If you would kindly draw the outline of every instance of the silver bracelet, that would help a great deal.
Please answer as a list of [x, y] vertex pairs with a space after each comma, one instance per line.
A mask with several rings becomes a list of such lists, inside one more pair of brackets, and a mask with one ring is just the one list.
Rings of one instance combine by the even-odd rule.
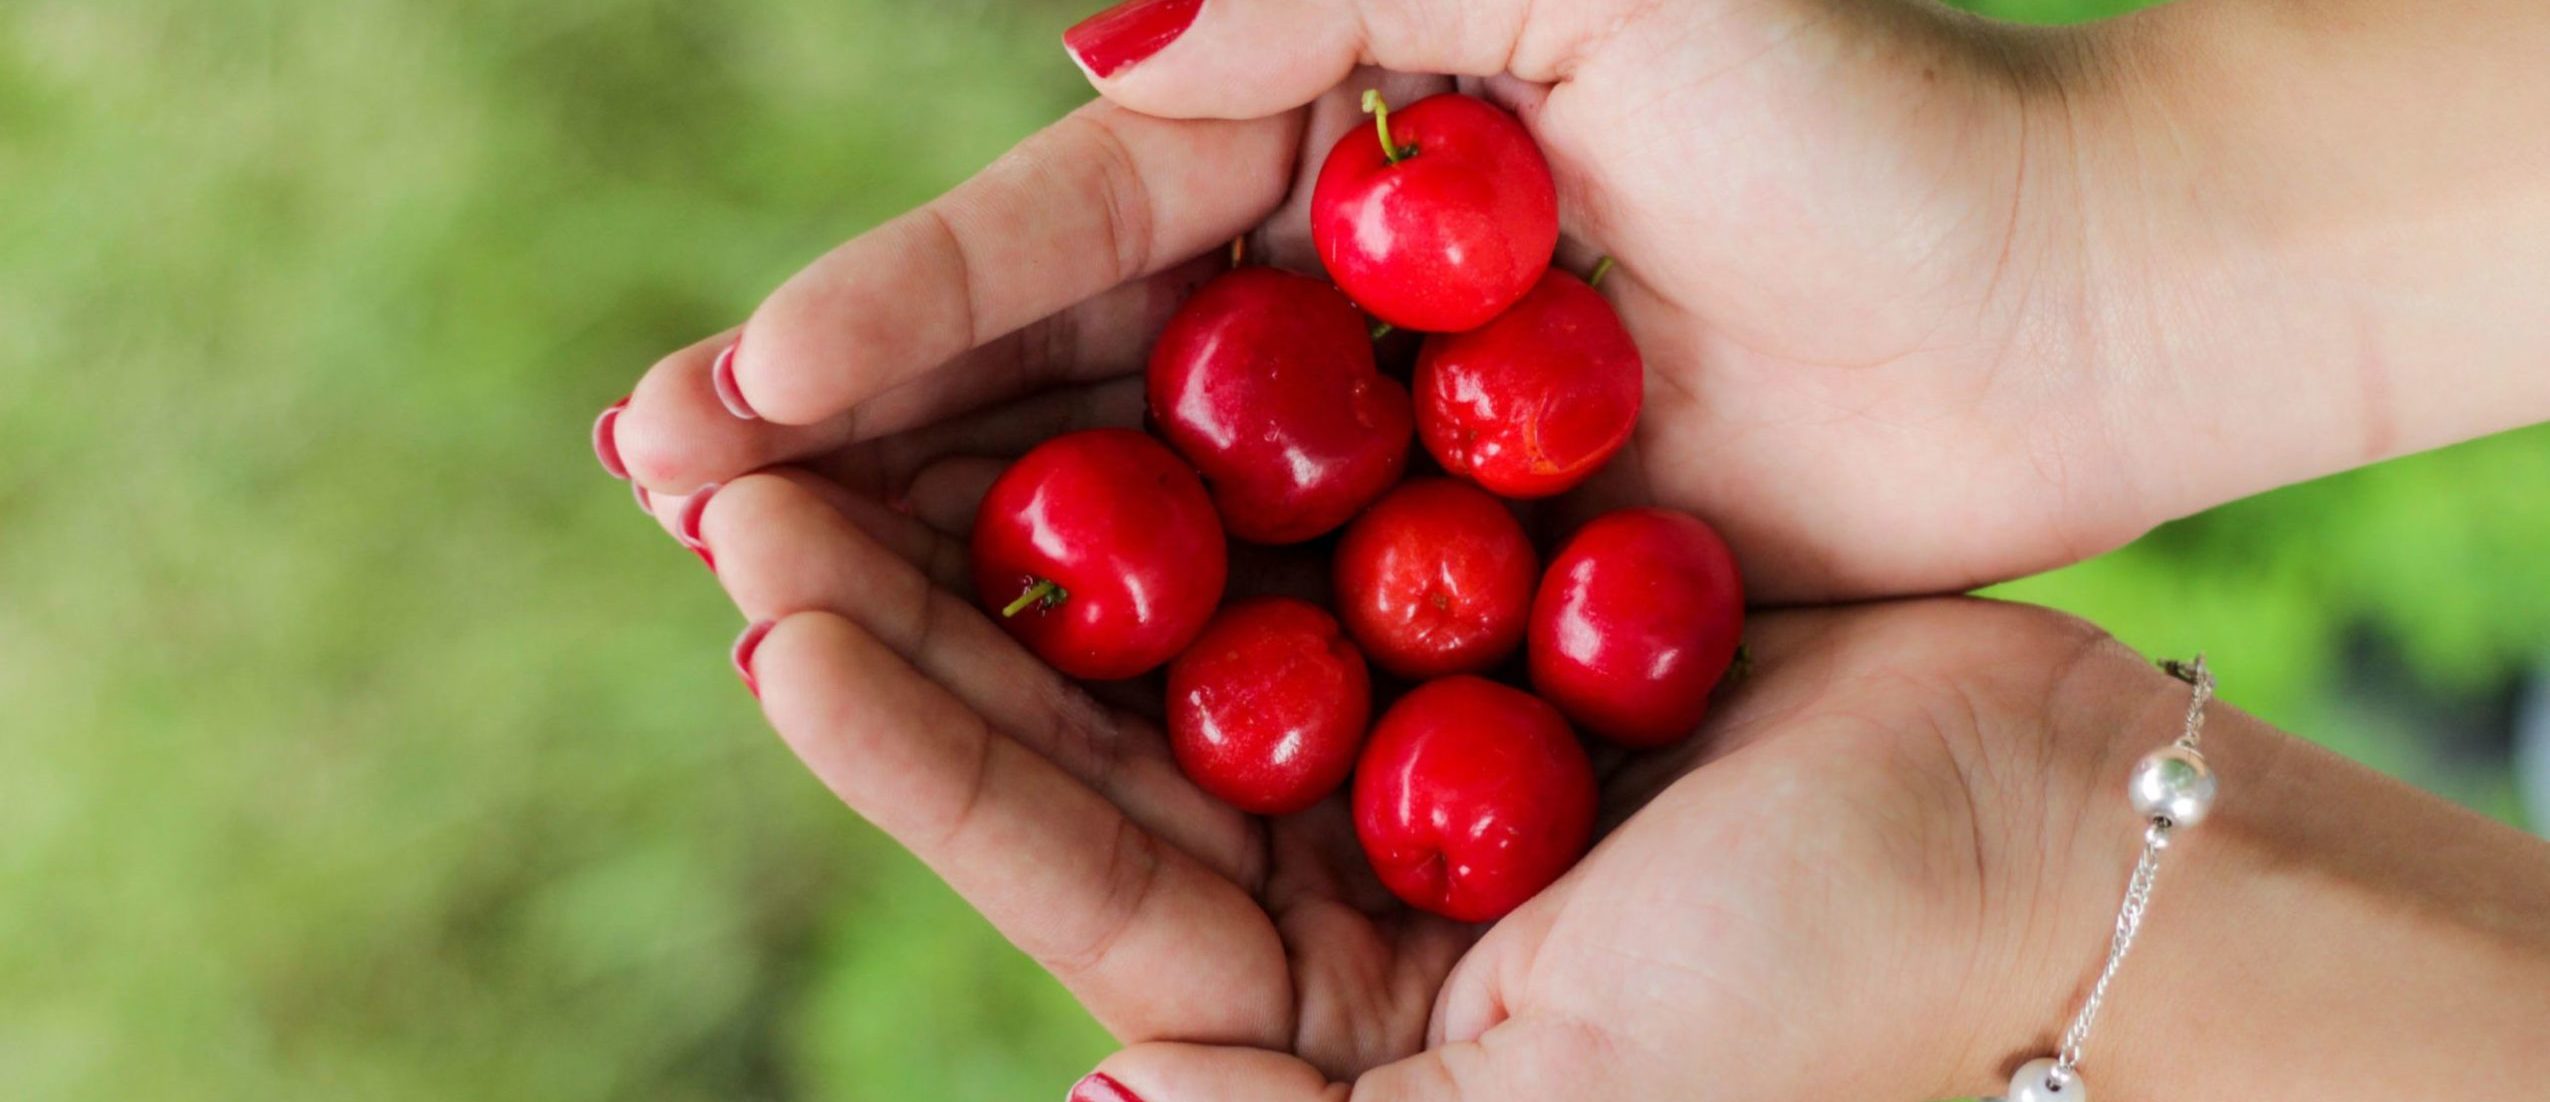
[[2104, 965], [2065, 1033], [2056, 1054], [2029, 1061], [2016, 1071], [2003, 1102], [2088, 1102], [2088, 1088], [2079, 1071], [2086, 1042], [2110, 986], [2134, 942], [2152, 893], [2161, 854], [2170, 846], [2174, 831], [2200, 823], [2212, 809], [2219, 783], [2199, 749], [2205, 706], [2214, 694], [2214, 680], [2201, 653], [2190, 663], [2163, 661], [2162, 669], [2194, 687], [2180, 736], [2171, 744], [2144, 756], [2133, 769], [2127, 792], [2135, 811], [2148, 821], [2142, 852], [2128, 883]]

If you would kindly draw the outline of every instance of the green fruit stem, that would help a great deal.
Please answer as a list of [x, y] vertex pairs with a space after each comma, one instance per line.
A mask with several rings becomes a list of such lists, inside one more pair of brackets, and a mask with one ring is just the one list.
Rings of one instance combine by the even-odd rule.
[[1059, 604], [1067, 598], [1067, 592], [1054, 581], [1047, 579], [1037, 579], [1033, 585], [1003, 609], [1001, 614], [1005, 618], [1013, 618], [1030, 607], [1042, 602], [1047, 608]]
[[1377, 89], [1367, 89], [1362, 98], [1362, 109], [1374, 116], [1381, 144], [1388, 162], [1394, 165], [1402, 162], [1407, 155], [1393, 140], [1388, 122], [1389, 109], [1386, 101]]

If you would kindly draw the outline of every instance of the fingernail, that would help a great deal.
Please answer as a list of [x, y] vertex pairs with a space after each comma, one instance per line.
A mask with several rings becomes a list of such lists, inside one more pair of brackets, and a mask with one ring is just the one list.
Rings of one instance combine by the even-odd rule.
[[594, 450], [603, 469], [614, 478], [626, 480], [629, 476], [620, 455], [615, 436], [616, 421], [630, 401], [625, 397], [608, 407], [598, 416], [592, 431]]
[[1074, 1086], [1066, 1102], [1141, 1102], [1140, 1098], [1113, 1078], [1102, 1073], [1092, 1073]]
[[634, 498], [642, 511], [652, 515], [651, 495], [644, 485], [632, 481], [630, 484], [632, 488]]
[[1127, 0], [1070, 28], [1063, 37], [1067, 48], [1078, 64], [1095, 78], [1106, 79], [1150, 57], [1182, 35], [1193, 24], [1203, 0]]
[[713, 555], [703, 537], [702, 528], [705, 508], [722, 484], [710, 483], [701, 487], [687, 498], [675, 524], [675, 534], [678, 542], [697, 553], [713, 572], [715, 568]]
[[734, 363], [740, 344], [740, 340], [721, 351], [712, 363], [712, 386], [719, 400], [732, 415], [740, 419], [750, 421], [762, 418], [744, 397], [735, 376]]
[[760, 695], [757, 678], [753, 669], [753, 660], [758, 648], [774, 626], [773, 621], [757, 621], [748, 626], [736, 640], [731, 651], [731, 660], [736, 671], [748, 689], [757, 699]]

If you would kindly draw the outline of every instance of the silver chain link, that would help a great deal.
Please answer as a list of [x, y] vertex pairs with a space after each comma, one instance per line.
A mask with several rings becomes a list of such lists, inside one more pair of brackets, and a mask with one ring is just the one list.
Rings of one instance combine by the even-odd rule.
[[[2145, 842], [2119, 910], [2105, 964], [2064, 1035], [2057, 1056], [2055, 1074], [2068, 1080], [2082, 1062], [2085, 1044], [2113, 980], [2134, 943], [2154, 887], [2161, 854], [2167, 847], [2173, 826], [2167, 819], [2155, 819], [2146, 831]], [[2164, 662], [2163, 667], [2168, 673], [2192, 684], [2193, 690], [2181, 733], [2174, 744], [2189, 751], [2199, 749], [2205, 707], [2214, 693], [2214, 680], [2200, 653], [2192, 663]]]
[[2199, 748], [2206, 707], [2214, 694], [2215, 681], [2200, 652], [2191, 663], [2165, 662], [2164, 669], [2172, 675], [2190, 683], [2194, 687], [2183, 724], [2183, 732], [2174, 743], [2181, 748], [2195, 750]]

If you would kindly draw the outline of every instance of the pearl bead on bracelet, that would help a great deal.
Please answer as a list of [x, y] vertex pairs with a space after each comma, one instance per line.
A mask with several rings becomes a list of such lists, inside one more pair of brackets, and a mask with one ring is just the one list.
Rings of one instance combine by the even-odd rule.
[[2218, 796], [2219, 781], [2199, 749], [2205, 706], [2213, 694], [2214, 679], [2200, 654], [2192, 663], [2163, 662], [2163, 669], [2194, 687], [2181, 734], [2174, 742], [2139, 759], [2128, 780], [2128, 797], [2136, 813], [2147, 820], [2142, 853], [2131, 876], [2117, 919], [2106, 962], [2067, 1030], [2057, 1054], [2028, 1061], [2015, 1072], [2002, 1102], [2088, 1102], [2089, 1090], [2079, 1071], [2083, 1048], [2110, 985], [2135, 940], [2153, 888], [2161, 853], [2170, 846], [2175, 831], [2196, 825], [2208, 816]]

